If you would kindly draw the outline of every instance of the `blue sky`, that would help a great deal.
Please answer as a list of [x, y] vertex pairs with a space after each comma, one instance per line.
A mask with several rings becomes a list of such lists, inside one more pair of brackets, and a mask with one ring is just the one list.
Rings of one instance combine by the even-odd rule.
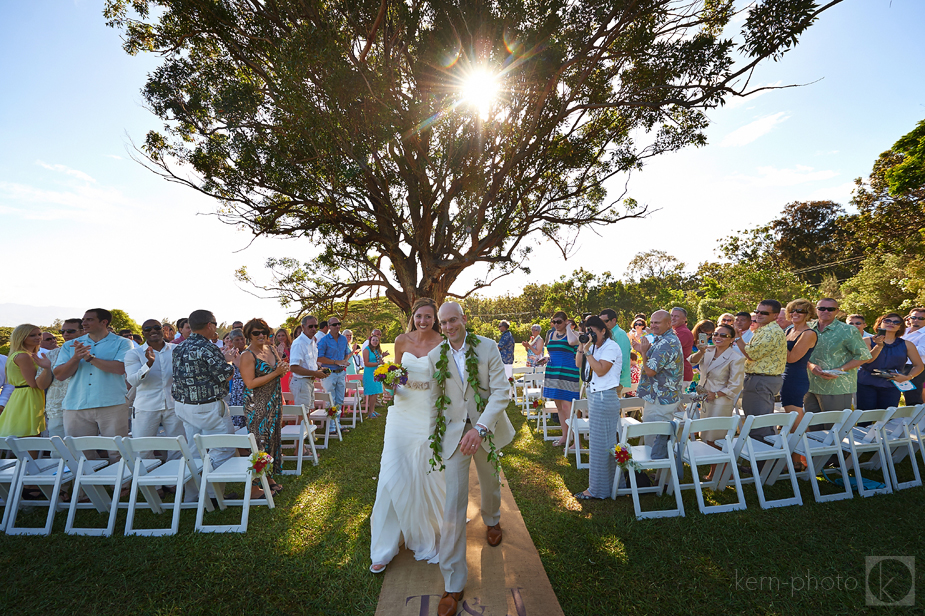
[[[234, 281], [234, 270], [245, 264], [258, 275], [267, 256], [309, 257], [314, 250], [303, 242], [264, 239], [249, 245], [251, 237], [210, 217], [215, 204], [191, 190], [161, 180], [130, 159], [126, 150], [131, 139], [138, 143], [160, 121], [142, 107], [140, 90], [158, 58], [150, 55], [131, 57], [122, 52], [118, 32], [105, 28], [100, 0], [48, 0], [40, 2], [8, 1], [0, 3], [0, 217], [4, 239], [3, 292], [0, 296], [0, 325], [13, 325], [27, 319], [41, 324], [79, 313], [90, 306], [121, 307], [137, 320], [182, 316], [199, 307], [211, 308], [222, 321], [260, 316], [278, 324], [287, 314], [274, 300], [254, 298]], [[532, 276], [514, 275], [495, 284], [489, 295], [515, 291], [528, 282], [545, 282], [580, 267], [621, 276], [634, 253], [661, 248], [695, 268], [698, 262], [716, 258], [717, 239], [773, 218], [792, 200], [831, 199], [847, 205], [854, 178], [867, 175], [876, 157], [925, 116], [925, 47], [921, 43], [921, 24], [925, 22], [925, 2], [917, 0], [848, 0], [826, 12], [782, 62], [765, 64], [755, 75], [755, 84], [817, 83], [736, 101], [712, 113], [708, 146], [665, 156], [652, 162], [631, 179], [629, 195], [657, 210], [646, 220], [625, 222], [580, 238], [575, 254], [565, 262], [555, 248], [540, 243], [531, 262]]]

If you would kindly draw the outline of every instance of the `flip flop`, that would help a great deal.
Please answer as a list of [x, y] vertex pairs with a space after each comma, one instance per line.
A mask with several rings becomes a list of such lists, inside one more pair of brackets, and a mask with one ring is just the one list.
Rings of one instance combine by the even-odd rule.
[[379, 574], [383, 573], [386, 569], [387, 565], [379, 565], [382, 567], [379, 569], [375, 569], [373, 568], [377, 565], [376, 564], [372, 564], [369, 568], [370, 572], [374, 574]]
[[596, 497], [586, 494], [584, 492], [574, 493], [574, 497], [578, 500], [603, 500], [602, 498]]

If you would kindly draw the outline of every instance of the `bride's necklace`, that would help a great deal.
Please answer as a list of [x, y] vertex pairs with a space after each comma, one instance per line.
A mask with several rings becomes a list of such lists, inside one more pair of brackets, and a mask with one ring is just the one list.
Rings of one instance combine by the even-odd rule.
[[[435, 404], [437, 414], [434, 433], [430, 437], [430, 447], [433, 453], [430, 463], [432, 470], [444, 471], [445, 467], [441, 453], [443, 439], [446, 429], [446, 422], [444, 414], [451, 401], [446, 394], [446, 382], [449, 377], [448, 340], [444, 339], [440, 346], [440, 353], [434, 376], [436, 380], [438, 389]], [[479, 417], [484, 411], [488, 401], [479, 394], [478, 367], [478, 358], [476, 352], [476, 347], [480, 341], [473, 333], [467, 332], [465, 343], [467, 347], [465, 356], [466, 380], [472, 389]], [[486, 436], [489, 446], [488, 460], [494, 467], [496, 476], [500, 476], [500, 460], [494, 444], [492, 435], [489, 431]]]

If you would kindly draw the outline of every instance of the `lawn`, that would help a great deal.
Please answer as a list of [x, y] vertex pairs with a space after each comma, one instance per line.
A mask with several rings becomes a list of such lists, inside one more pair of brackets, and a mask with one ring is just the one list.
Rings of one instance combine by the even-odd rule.
[[[803, 484], [804, 506], [761, 511], [753, 488], [746, 487], [748, 511], [704, 516], [697, 512], [693, 493], [685, 492], [686, 518], [636, 522], [630, 498], [580, 504], [570, 495], [587, 487], [587, 471], [579, 471], [525, 425], [523, 417], [512, 408], [509, 413], [519, 434], [502, 459], [506, 475], [566, 615], [691, 613], [822, 614], [890, 613], [865, 606], [865, 556], [922, 555], [923, 542], [918, 524], [925, 500], [924, 488], [907, 489], [898, 494], [815, 505], [808, 485]], [[114, 538], [70, 537], [63, 533], [65, 513], [58, 513], [51, 537], [0, 537], [0, 571], [4, 571], [0, 607], [8, 614], [374, 614], [382, 578], [368, 574], [369, 515], [374, 501], [384, 419], [365, 422], [322, 455], [319, 467], [309, 465], [300, 478], [286, 477], [275, 510], [252, 508], [249, 531], [243, 535], [194, 534], [194, 511], [184, 511], [178, 536], [155, 538], [121, 536], [126, 513], [120, 513]], [[166, 517], [140, 512], [140, 525], [168, 524]], [[79, 516], [87, 523], [104, 522], [94, 511], [82, 511]], [[206, 518], [214, 523], [238, 513], [237, 509]], [[650, 507], [657, 497], [647, 496], [643, 502]], [[22, 521], [39, 522], [38, 512]], [[777, 485], [768, 494], [780, 496]]]

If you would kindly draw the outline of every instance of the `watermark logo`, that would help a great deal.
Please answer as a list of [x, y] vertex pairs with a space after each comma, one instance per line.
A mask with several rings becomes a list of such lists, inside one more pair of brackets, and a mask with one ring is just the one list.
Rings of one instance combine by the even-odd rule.
[[866, 605], [871, 606], [913, 606], [915, 602], [915, 558], [911, 556], [866, 556], [865, 560], [866, 570]]

